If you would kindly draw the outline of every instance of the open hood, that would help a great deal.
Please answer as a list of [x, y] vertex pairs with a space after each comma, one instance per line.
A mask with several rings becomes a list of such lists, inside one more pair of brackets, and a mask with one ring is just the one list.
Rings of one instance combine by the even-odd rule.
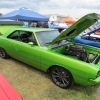
[[73, 41], [74, 41], [74, 38], [80, 34], [82, 32], [92, 25], [97, 21], [100, 19], [100, 15], [95, 13], [91, 13], [89, 14], [88, 14], [84, 16], [81, 18], [71, 26], [68, 28], [57, 37], [51, 42], [49, 46], [54, 44], [54, 43], [58, 42], [62, 40], [68, 40], [66, 39]]

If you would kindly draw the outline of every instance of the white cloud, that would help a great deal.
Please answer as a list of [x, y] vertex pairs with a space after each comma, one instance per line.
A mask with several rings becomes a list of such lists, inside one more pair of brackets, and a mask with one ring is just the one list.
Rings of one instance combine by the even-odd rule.
[[76, 0], [78, 1], [74, 0], [62, 0], [64, 1], [58, 0], [15, 0], [17, 1], [11, 0], [1, 0], [0, 7], [0, 13], [3, 13], [4, 14], [12, 11], [16, 9], [18, 9], [22, 7], [25, 7], [40, 13], [43, 14], [57, 14], [66, 15], [66, 16], [68, 15], [72, 17], [77, 18], [81, 17], [86, 14], [89, 13], [94, 13], [92, 12], [99, 13], [100, 13], [99, 11], [100, 7], [100, 0]]

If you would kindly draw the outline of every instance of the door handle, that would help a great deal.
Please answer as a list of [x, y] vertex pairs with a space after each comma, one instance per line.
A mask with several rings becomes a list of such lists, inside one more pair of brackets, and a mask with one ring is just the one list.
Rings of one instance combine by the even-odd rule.
[[16, 51], [20, 50], [18, 49], [16, 44], [15, 43], [14, 47]]

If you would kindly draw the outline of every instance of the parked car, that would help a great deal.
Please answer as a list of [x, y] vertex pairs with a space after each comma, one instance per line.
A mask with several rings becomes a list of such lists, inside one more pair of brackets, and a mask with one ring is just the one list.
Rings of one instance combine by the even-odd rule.
[[16, 28], [14, 27], [5, 32], [1, 33], [0, 38], [0, 57], [6, 59], [10, 56], [16, 59], [35, 67], [45, 72], [49, 72], [51, 77], [51, 78], [56, 85], [62, 88], [68, 88], [74, 83], [80, 84], [85, 86], [89, 85], [93, 85], [99, 83], [100, 81], [100, 49], [95, 47], [84, 45], [79, 44], [75, 44], [74, 39], [77, 36], [83, 31], [100, 19], [100, 17], [99, 15], [95, 13], [91, 13], [86, 15], [79, 20], [63, 32], [60, 34], [57, 30], [53, 29], [43, 28], [34, 28], [18, 27]]
[[62, 22], [52, 22], [49, 26], [49, 28], [54, 29], [59, 29], [57, 30], [61, 33], [63, 30], [68, 28], [68, 25], [66, 23]]
[[95, 29], [91, 31], [87, 32], [80, 33], [82, 34], [78, 36], [73, 40], [77, 43], [79, 43], [93, 46], [98, 47], [100, 47], [100, 28], [96, 29]]
[[19, 93], [15, 90], [12, 86], [5, 78], [1, 73], [0, 75], [0, 100], [23, 100]]

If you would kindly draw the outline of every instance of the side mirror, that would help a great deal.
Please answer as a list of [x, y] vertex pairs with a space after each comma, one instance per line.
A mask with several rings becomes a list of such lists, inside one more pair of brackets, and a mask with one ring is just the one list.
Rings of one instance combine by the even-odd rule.
[[28, 44], [32, 46], [34, 45], [34, 42], [29, 42]]

